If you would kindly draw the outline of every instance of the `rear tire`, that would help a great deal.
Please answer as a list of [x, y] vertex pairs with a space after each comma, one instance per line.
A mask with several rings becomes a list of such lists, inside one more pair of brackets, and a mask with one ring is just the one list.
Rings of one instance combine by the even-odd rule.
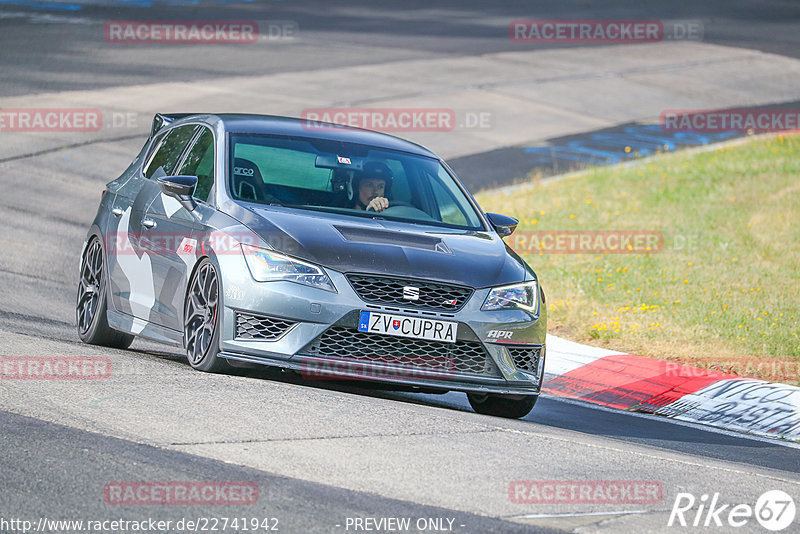
[[526, 416], [534, 407], [539, 395], [500, 395], [468, 393], [467, 396], [470, 404], [477, 413], [507, 418], [521, 418]]
[[194, 368], [201, 371], [215, 373], [230, 369], [229, 365], [225, 359], [218, 356], [220, 351], [219, 344], [220, 333], [219, 278], [212, 262], [205, 257], [200, 263], [193, 276], [188, 288], [185, 300], [184, 313], [184, 345], [189, 363]]
[[135, 336], [112, 329], [108, 324], [107, 317], [107, 298], [104, 253], [100, 239], [93, 237], [87, 245], [82, 258], [76, 305], [76, 324], [79, 337], [84, 343], [123, 349], [129, 348]]

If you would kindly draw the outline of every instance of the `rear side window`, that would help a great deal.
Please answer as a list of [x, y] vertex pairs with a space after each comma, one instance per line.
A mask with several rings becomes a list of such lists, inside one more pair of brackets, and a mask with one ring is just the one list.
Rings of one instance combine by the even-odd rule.
[[203, 201], [207, 201], [209, 193], [214, 183], [214, 143], [213, 135], [208, 128], [203, 128], [203, 132], [199, 136], [187, 155], [183, 164], [177, 174], [182, 175], [197, 176], [198, 180], [196, 188], [193, 196], [198, 199]]
[[197, 125], [187, 125], [176, 128], [168, 133], [149, 163], [143, 174], [148, 178], [153, 177], [160, 168], [165, 175], [172, 175], [179, 160], [180, 156], [188, 143], [193, 137], [198, 127]]

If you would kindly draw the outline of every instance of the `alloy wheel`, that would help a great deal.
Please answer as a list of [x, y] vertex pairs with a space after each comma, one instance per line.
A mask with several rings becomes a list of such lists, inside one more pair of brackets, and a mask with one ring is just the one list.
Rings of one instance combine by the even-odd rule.
[[77, 304], [78, 325], [81, 334], [86, 334], [90, 328], [97, 312], [103, 279], [103, 272], [102, 249], [98, 240], [94, 239], [89, 246], [82, 261]]
[[203, 359], [209, 350], [215, 330], [218, 311], [218, 284], [216, 272], [212, 264], [208, 263], [201, 266], [194, 278], [187, 297], [184, 334], [188, 360], [194, 365], [198, 365]]

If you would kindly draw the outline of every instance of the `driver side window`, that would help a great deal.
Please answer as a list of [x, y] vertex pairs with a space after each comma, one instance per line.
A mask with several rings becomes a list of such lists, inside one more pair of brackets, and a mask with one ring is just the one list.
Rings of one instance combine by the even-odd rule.
[[203, 127], [203, 130], [188, 153], [178, 173], [180, 175], [197, 176], [198, 180], [196, 188], [193, 196], [199, 200], [206, 202], [214, 182], [214, 136], [208, 128]]
[[186, 125], [175, 128], [168, 133], [156, 152], [152, 157], [147, 167], [144, 171], [145, 177], [149, 179], [153, 177], [160, 168], [166, 176], [172, 175], [180, 157], [189, 141], [192, 139], [198, 127], [197, 125]]

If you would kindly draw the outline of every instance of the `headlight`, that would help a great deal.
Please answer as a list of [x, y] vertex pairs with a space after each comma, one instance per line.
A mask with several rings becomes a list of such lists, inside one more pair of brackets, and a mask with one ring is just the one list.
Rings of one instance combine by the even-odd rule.
[[505, 309], [521, 309], [535, 314], [538, 310], [538, 283], [534, 280], [526, 282], [493, 288], [487, 297], [481, 310], [490, 311]]
[[242, 244], [242, 250], [247, 264], [253, 278], [258, 282], [281, 281], [289, 281], [333, 292], [336, 290], [327, 274], [321, 267], [296, 259], [288, 257], [273, 251], [248, 245]]

